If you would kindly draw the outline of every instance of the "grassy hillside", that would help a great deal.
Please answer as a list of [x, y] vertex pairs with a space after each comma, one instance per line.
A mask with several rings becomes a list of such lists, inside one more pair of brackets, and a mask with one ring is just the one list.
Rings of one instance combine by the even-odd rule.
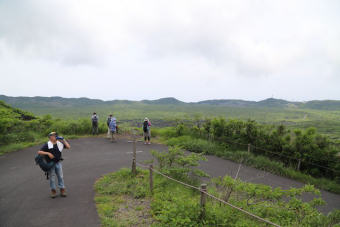
[[193, 103], [185, 103], [173, 98], [165, 98], [157, 100], [130, 101], [126, 100], [103, 101], [98, 99], [78, 98], [44, 97], [16, 97], [0, 96], [0, 100], [3, 100], [15, 107], [30, 111], [39, 116], [50, 114], [55, 117], [65, 119], [70, 119], [89, 118], [92, 112], [97, 112], [103, 123], [108, 113], [113, 113], [120, 121], [131, 121], [140, 122], [146, 115], [155, 123], [162, 127], [166, 122], [174, 121], [177, 119], [184, 119], [191, 120], [196, 118], [215, 117], [237, 118], [242, 120], [249, 119], [253, 119], [259, 122], [264, 123], [284, 124], [289, 127], [294, 127], [306, 128], [312, 126], [317, 128], [319, 132], [329, 135], [333, 138], [340, 138], [340, 101], [312, 101], [304, 103], [300, 102], [292, 102], [276, 99], [267, 99], [259, 102], [238, 100], [210, 100]]
[[[0, 100], [0, 155], [9, 151], [17, 150], [37, 144], [47, 140], [47, 134], [52, 131], [56, 131], [68, 138], [73, 137], [76, 135], [86, 135], [91, 133], [91, 123], [88, 119], [68, 120], [53, 119], [49, 114], [42, 117], [36, 116], [29, 112], [14, 108]], [[99, 124], [99, 131], [103, 134], [107, 129], [104, 123]]]

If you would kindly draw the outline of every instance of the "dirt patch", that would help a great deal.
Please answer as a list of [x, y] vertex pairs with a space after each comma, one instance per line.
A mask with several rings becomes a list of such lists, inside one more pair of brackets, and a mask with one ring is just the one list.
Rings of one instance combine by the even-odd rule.
[[152, 217], [151, 212], [150, 204], [150, 200], [145, 198], [141, 199], [136, 199], [129, 196], [123, 196], [122, 200], [124, 201], [119, 205], [119, 206], [114, 215], [115, 219], [122, 223], [126, 223], [127, 226], [135, 227], [140, 226], [149, 226], [153, 223], [155, 222]]

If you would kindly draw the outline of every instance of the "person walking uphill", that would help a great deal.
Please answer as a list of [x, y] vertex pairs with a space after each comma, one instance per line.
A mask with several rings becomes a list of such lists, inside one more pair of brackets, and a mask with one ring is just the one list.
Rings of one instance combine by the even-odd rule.
[[44, 156], [47, 162], [53, 162], [55, 163], [53, 167], [49, 170], [50, 179], [51, 197], [54, 198], [57, 196], [56, 187], [55, 176], [57, 176], [58, 180], [58, 187], [60, 190], [60, 194], [62, 197], [66, 197], [66, 193], [65, 188], [63, 176], [62, 165], [61, 161], [63, 160], [62, 157], [62, 150], [65, 149], [69, 149], [70, 147], [69, 143], [62, 137], [58, 137], [57, 133], [56, 132], [52, 132], [48, 135], [49, 137], [49, 141], [43, 145], [38, 154]]
[[92, 122], [92, 132], [93, 136], [95, 133], [97, 136], [98, 132], [98, 123], [99, 119], [96, 113], [94, 112], [91, 118]]
[[151, 144], [150, 141], [151, 133], [150, 126], [151, 128], [151, 123], [148, 118], [145, 118], [143, 124], [143, 128], [144, 140], [144, 144]]

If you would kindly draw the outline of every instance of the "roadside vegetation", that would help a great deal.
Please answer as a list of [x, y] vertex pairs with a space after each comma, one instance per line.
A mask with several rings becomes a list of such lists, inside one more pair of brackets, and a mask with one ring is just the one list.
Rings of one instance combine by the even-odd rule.
[[188, 103], [182, 102], [173, 98], [166, 98], [150, 101], [151, 100], [133, 101], [124, 100], [106, 101], [83, 98], [41, 97], [9, 97], [0, 95], [0, 99], [14, 106], [31, 112], [38, 116], [43, 116], [49, 114], [56, 118], [60, 118], [66, 120], [76, 120], [84, 118], [89, 118], [91, 113], [96, 112], [99, 116], [101, 121], [105, 121], [105, 117], [110, 113], [114, 114], [118, 121], [127, 122], [132, 126], [136, 126], [145, 116], [152, 120], [153, 124], [158, 127], [171, 126], [178, 119], [191, 122], [198, 116], [202, 118], [209, 117], [221, 117], [230, 119], [235, 118], [243, 120], [252, 119], [262, 124], [269, 124], [284, 125], [290, 129], [314, 127], [321, 133], [329, 136], [340, 141], [340, 101], [312, 101], [305, 103], [290, 102], [272, 98], [258, 102], [254, 102], [238, 100], [212, 100], [195, 103]]
[[[105, 175], [94, 184], [96, 194], [95, 199], [102, 226], [269, 226], [264, 223], [208, 197], [203, 217], [200, 202], [200, 192], [185, 186], [154, 173], [154, 181], [152, 194], [149, 187], [149, 171], [138, 169], [137, 175], [133, 175], [130, 169], [122, 169], [116, 172]], [[319, 197], [320, 192], [311, 185], [307, 185], [301, 188], [292, 188], [288, 190], [277, 188], [273, 189], [265, 185], [248, 183], [226, 176], [209, 180], [207, 188], [209, 193], [245, 210], [282, 226], [340, 226], [340, 211], [336, 210], [325, 216], [315, 208], [323, 205], [324, 201]], [[173, 178], [198, 187], [202, 176], [207, 176], [203, 171], [197, 171], [198, 163], [206, 158], [201, 154], [187, 154], [177, 147], [170, 147], [168, 151], [152, 151], [154, 167], [159, 171]], [[304, 202], [299, 198], [303, 193], [310, 193], [316, 196], [312, 201]]]
[[[0, 155], [4, 153], [25, 148], [31, 146], [44, 142], [47, 138], [48, 133], [52, 131], [56, 131], [60, 134], [66, 136], [70, 139], [90, 134], [91, 130], [91, 123], [88, 119], [72, 120], [52, 119], [51, 115], [46, 115], [39, 118], [31, 113], [12, 107], [0, 101]], [[103, 133], [107, 131], [107, 127], [103, 122], [99, 126], [99, 132]]]
[[[192, 152], [215, 155], [220, 157], [238, 162], [276, 174], [301, 181], [335, 193], [340, 193], [340, 178], [339, 173], [340, 169], [339, 150], [336, 141], [318, 133], [314, 128], [300, 129], [290, 129], [283, 125], [263, 125], [251, 120], [245, 121], [220, 118], [208, 119], [202, 119], [201, 115], [197, 115], [190, 121], [173, 121], [174, 127], [152, 128], [152, 136], [159, 136], [163, 142], [170, 146], [175, 145]], [[0, 101], [0, 155], [7, 152], [18, 150], [44, 142], [49, 131], [56, 131], [62, 135], [72, 138], [89, 135], [91, 131], [91, 121], [85, 118], [77, 120], [65, 120], [54, 118], [50, 115], [36, 116], [29, 112], [14, 108]], [[120, 132], [133, 129], [130, 122], [120, 124]], [[99, 126], [99, 133], [106, 133], [105, 119], [101, 118]], [[252, 144], [251, 153], [247, 152], [247, 143]]]
[[[340, 150], [338, 146], [334, 145], [333, 141], [327, 137], [317, 133], [314, 128], [289, 130], [284, 125], [274, 126], [262, 125], [250, 120], [246, 121], [238, 120], [226, 120], [222, 118], [207, 119], [202, 123], [200, 120], [193, 124], [186, 124], [179, 122], [176, 127], [171, 127], [153, 130], [153, 135], [159, 135], [164, 143], [170, 146], [178, 146], [186, 150], [193, 152], [214, 155], [273, 173], [279, 175], [291, 178], [308, 184], [312, 184], [322, 189], [337, 193], [340, 193], [340, 162], [339, 154]], [[251, 144], [250, 151], [248, 153], [248, 144]]]

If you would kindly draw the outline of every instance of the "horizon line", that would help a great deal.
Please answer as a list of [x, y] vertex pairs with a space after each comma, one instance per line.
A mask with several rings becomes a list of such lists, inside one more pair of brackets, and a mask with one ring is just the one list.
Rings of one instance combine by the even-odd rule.
[[52, 96], [10, 96], [2, 94], [0, 94], [0, 96], [4, 96], [12, 98], [53, 98], [74, 99], [82, 99], [97, 100], [105, 102], [120, 101], [143, 102], [141, 101], [156, 101], [164, 99], [174, 99], [180, 102], [187, 103], [196, 103], [208, 101], [236, 101], [255, 102], [259, 102], [272, 99], [277, 100], [281, 100], [289, 102], [295, 102], [304, 103], [314, 101], [340, 101], [340, 100], [334, 99], [316, 99], [304, 101], [293, 101], [280, 98], [269, 97], [269, 98], [262, 99], [257, 101], [244, 99], [232, 98], [231, 99], [223, 98], [208, 99], [197, 101], [183, 101], [175, 97], [164, 97], [156, 99], [142, 99], [138, 100], [126, 99], [106, 99], [108, 100], [96, 98], [82, 97], [72, 97]]

